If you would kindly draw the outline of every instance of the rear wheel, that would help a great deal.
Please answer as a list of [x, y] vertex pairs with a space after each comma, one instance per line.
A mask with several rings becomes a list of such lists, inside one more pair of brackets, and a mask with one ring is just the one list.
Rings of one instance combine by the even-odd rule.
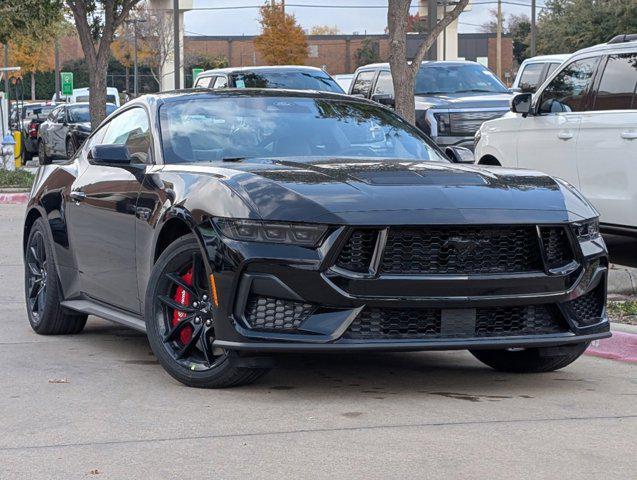
[[152, 350], [160, 363], [171, 376], [188, 386], [204, 388], [219, 388], [251, 383], [267, 372], [267, 369], [239, 366], [240, 357], [236, 354], [213, 346], [216, 316], [212, 294], [198, 243], [193, 235], [186, 235], [168, 246], [157, 261], [150, 278], [145, 303], [147, 332]]
[[572, 363], [584, 353], [589, 344], [589, 342], [579, 344], [557, 347], [497, 350], [471, 350], [470, 352], [479, 360], [485, 364], [499, 371], [517, 373], [538, 373], [554, 371], [565, 367]]
[[74, 312], [64, 308], [59, 304], [62, 300], [62, 293], [53, 257], [52, 248], [47, 238], [43, 219], [36, 219], [28, 238], [24, 262], [25, 266], [25, 283], [27, 312], [29, 321], [33, 330], [40, 334], [48, 335], [63, 334], [73, 334], [81, 332], [86, 323], [87, 315]]
[[38, 154], [39, 164], [42, 165], [46, 165], [51, 163], [51, 158], [47, 156], [44, 141], [40, 141], [38, 144]]

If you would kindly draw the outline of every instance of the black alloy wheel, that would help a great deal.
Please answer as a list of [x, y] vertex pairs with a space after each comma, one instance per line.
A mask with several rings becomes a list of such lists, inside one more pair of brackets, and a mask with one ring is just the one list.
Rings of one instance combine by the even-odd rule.
[[25, 294], [28, 318], [32, 328], [36, 333], [45, 335], [74, 334], [82, 332], [87, 320], [87, 315], [70, 310], [60, 306], [63, 299], [62, 291], [56, 269], [52, 246], [48, 238], [44, 220], [40, 218], [35, 221], [30, 230], [24, 254], [25, 278]]
[[38, 230], [32, 235], [26, 252], [27, 284], [27, 306], [34, 323], [39, 323], [43, 313], [46, 301], [47, 279], [47, 258], [45, 246], [44, 244], [45, 240], [42, 232]]
[[66, 141], [66, 147], [67, 159], [71, 159], [74, 157], [77, 150], [74, 140], [72, 138], [68, 138]]
[[177, 240], [164, 251], [153, 269], [146, 298], [146, 318], [147, 332], [152, 349], [159, 361], [169, 374], [181, 382], [189, 386], [208, 388], [235, 386], [252, 382], [267, 371], [262, 368], [237, 366], [239, 357], [235, 354], [214, 346], [216, 308], [211, 287], [198, 243], [191, 234]]

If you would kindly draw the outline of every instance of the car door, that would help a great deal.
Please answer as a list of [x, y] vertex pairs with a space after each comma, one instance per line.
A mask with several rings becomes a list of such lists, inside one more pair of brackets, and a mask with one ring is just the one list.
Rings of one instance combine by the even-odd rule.
[[[93, 135], [82, 152], [86, 164], [85, 168], [72, 185], [68, 213], [72, 247], [80, 273], [80, 288], [83, 293], [96, 300], [135, 313], [141, 313], [136, 276], [135, 229], [137, 200], [146, 167], [151, 161], [151, 137], [147, 112], [141, 107], [134, 107], [123, 111]], [[128, 147], [132, 160], [129, 166], [110, 166], [91, 164], [91, 147], [97, 144], [122, 144]]]
[[589, 91], [599, 62], [599, 57], [590, 57], [570, 62], [535, 96], [535, 114], [521, 119], [516, 148], [518, 165], [520, 167], [542, 171], [561, 178], [576, 186], [580, 186], [577, 167], [577, 152], [576, 147], [582, 113], [585, 109]]
[[637, 84], [637, 52], [622, 54], [613, 54], [604, 59], [602, 72], [588, 111], [583, 113], [577, 147], [577, 158], [581, 190], [599, 211], [602, 223], [636, 227], [637, 223], [637, 124], [637, 100], [634, 95]]
[[65, 134], [63, 131], [65, 127], [64, 123], [66, 122], [66, 107], [62, 106], [54, 112], [53, 116], [47, 127], [46, 133], [43, 137], [45, 141], [47, 155], [52, 156], [59, 156], [61, 153], [60, 144], [60, 138], [65, 138], [61, 135]]

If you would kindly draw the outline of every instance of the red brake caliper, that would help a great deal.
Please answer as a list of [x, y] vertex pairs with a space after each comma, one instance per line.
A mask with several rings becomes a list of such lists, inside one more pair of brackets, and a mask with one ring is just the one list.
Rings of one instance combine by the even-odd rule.
[[[190, 295], [182, 286], [178, 286], [173, 297], [173, 300], [182, 305], [189, 305], [190, 301]], [[192, 329], [189, 325], [180, 332], [180, 340], [184, 345], [191, 339], [192, 333]], [[175, 326], [187, 316], [187, 313], [182, 311], [174, 310], [173, 314], [172, 325]], [[192, 286], [192, 267], [181, 277], [187, 285]]]

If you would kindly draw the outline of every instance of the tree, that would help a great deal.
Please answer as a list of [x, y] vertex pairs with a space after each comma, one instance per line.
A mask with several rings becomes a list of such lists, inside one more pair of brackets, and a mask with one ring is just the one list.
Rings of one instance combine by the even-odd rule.
[[127, 92], [130, 92], [130, 69], [134, 64], [134, 52], [132, 43], [128, 37], [128, 33], [125, 28], [120, 27], [117, 32], [117, 36], [112, 45], [111, 49], [113, 57], [123, 65], [125, 69], [125, 88]]
[[28, 35], [18, 35], [9, 43], [10, 65], [21, 67], [20, 76], [25, 73], [30, 74], [31, 88], [31, 100], [36, 100], [36, 89], [35, 76], [36, 72], [50, 71], [54, 68], [53, 61], [54, 57], [53, 52], [53, 37], [46, 39], [42, 39]]
[[584, 47], [605, 42], [614, 36], [620, 34], [637, 32], [637, 2], [630, 0], [546, 0], [546, 7], [541, 12], [538, 18], [538, 35], [537, 42], [538, 52], [543, 54], [558, 53], [569, 53]]
[[7, 44], [18, 31], [23, 35], [29, 35], [33, 37], [41, 38], [47, 35], [47, 27], [58, 22], [62, 19], [62, 0], [50, 0], [46, 1], [38, 0], [2, 0], [0, 3], [0, 43]]
[[65, 0], [72, 13], [89, 72], [89, 108], [92, 127], [96, 128], [106, 115], [106, 104], [107, 70], [110, 53], [116, 30], [120, 27], [133, 7], [141, 0]]
[[289, 64], [303, 64], [308, 56], [308, 47], [306, 37], [302, 29], [297, 23], [294, 15], [286, 14], [282, 5], [273, 4], [265, 4], [260, 10], [260, 23], [262, 27], [262, 33], [254, 41], [255, 48], [268, 64], [276, 65]]
[[380, 62], [381, 60], [379, 52], [379, 41], [373, 41], [368, 38], [363, 41], [362, 46], [356, 50], [354, 55], [355, 59], [356, 66], [358, 67], [372, 63]]
[[317, 25], [312, 27], [310, 31], [310, 35], [339, 35], [340, 31], [337, 25], [332, 26], [326, 25]]
[[389, 46], [389, 61], [392, 73], [395, 96], [396, 111], [408, 121], [413, 124], [415, 123], [415, 113], [414, 90], [415, 79], [421, 64], [427, 53], [444, 29], [459, 16], [470, 0], [460, 0], [451, 11], [446, 12], [444, 16], [428, 34], [420, 45], [411, 64], [407, 62], [407, 30], [411, 0], [389, 0], [388, 11]]

